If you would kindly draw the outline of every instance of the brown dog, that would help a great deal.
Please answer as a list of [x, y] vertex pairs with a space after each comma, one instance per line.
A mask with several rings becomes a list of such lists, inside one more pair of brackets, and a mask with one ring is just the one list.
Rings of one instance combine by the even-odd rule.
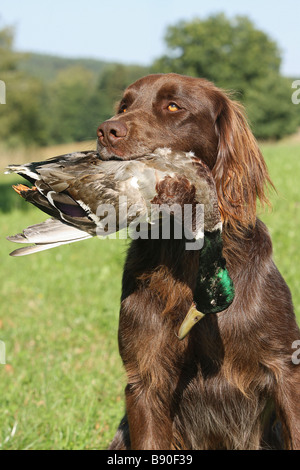
[[[197, 252], [185, 251], [184, 240], [134, 240], [130, 247], [124, 269], [119, 331], [119, 349], [129, 379], [126, 389], [126, 414], [111, 445], [111, 449], [247, 449], [274, 448], [300, 449], [300, 367], [292, 362], [293, 342], [300, 337], [293, 310], [290, 292], [272, 260], [272, 245], [267, 229], [256, 217], [256, 199], [266, 203], [265, 184], [270, 182], [265, 163], [240, 107], [222, 91], [206, 80], [171, 74], [146, 76], [127, 88], [116, 115], [98, 127], [98, 150], [103, 158], [133, 159], [161, 147], [192, 152], [209, 166], [215, 178], [223, 224], [224, 254], [235, 288], [235, 300], [227, 310], [215, 315], [208, 315], [195, 326], [181, 343], [175, 334], [192, 301], [197, 271]], [[183, 202], [180, 190], [170, 197], [170, 202]]]

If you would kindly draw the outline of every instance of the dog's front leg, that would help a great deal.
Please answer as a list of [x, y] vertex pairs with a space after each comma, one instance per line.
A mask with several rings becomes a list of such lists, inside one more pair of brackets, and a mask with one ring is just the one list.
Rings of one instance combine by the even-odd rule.
[[147, 397], [144, 391], [140, 395], [128, 384], [125, 391], [126, 401], [126, 408], [129, 428], [131, 447], [132, 450], [167, 450], [171, 448], [172, 434], [172, 422], [166, 418], [166, 414], [164, 412], [159, 418], [157, 410], [157, 403], [151, 402], [156, 398], [151, 396], [151, 391]]

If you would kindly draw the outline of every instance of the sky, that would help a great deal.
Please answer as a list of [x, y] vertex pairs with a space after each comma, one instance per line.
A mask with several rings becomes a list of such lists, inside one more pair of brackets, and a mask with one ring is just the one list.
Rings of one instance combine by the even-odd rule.
[[23, 0], [0, 0], [0, 27], [11, 25], [15, 27], [15, 49], [19, 50], [59, 55], [66, 57], [86, 57], [134, 64], [149, 65], [153, 60], [166, 52], [164, 37], [168, 26], [176, 24], [181, 20], [191, 20], [197, 17], [202, 19], [211, 14], [223, 12], [230, 17], [237, 15], [247, 15], [254, 23], [257, 28], [262, 30], [277, 42], [282, 52], [282, 63], [281, 72], [285, 75], [300, 79], [300, 0], [294, 0], [226, 0]]

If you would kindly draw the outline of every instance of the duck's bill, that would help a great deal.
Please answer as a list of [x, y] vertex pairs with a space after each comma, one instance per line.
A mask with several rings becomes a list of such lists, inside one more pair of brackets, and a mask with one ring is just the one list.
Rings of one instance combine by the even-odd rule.
[[188, 312], [179, 329], [178, 336], [180, 340], [184, 339], [189, 332], [195, 324], [201, 320], [201, 319], [206, 315], [199, 311], [198, 311], [194, 303], [193, 303]]

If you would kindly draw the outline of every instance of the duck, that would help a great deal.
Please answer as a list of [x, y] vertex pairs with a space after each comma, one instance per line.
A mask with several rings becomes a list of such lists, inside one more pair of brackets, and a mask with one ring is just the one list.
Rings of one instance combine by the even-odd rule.
[[107, 236], [127, 228], [136, 220], [144, 220], [146, 224], [153, 224], [153, 201], [157, 195], [158, 184], [166, 178], [179, 178], [184, 176], [195, 189], [195, 198], [198, 204], [204, 206], [203, 217], [197, 220], [193, 232], [194, 241], [198, 242], [199, 266], [193, 302], [179, 329], [178, 336], [180, 340], [184, 338], [195, 324], [208, 313], [215, 313], [225, 310], [232, 303], [234, 295], [234, 287], [226, 267], [226, 262], [223, 256], [222, 223], [215, 183], [210, 169], [191, 152], [173, 151], [166, 148], [160, 148], [149, 154], [132, 160], [123, 160], [119, 159], [103, 160], [96, 151], [75, 152], [50, 158], [46, 160], [18, 165], [13, 163], [7, 167], [5, 173], [14, 173], [22, 176], [28, 182], [14, 185], [13, 189], [23, 198], [51, 217], [45, 221], [28, 227], [20, 233], [6, 238], [12, 242], [32, 245], [20, 247], [9, 254], [13, 256], [23, 256], [50, 249], [64, 244], [76, 242], [96, 236]]

